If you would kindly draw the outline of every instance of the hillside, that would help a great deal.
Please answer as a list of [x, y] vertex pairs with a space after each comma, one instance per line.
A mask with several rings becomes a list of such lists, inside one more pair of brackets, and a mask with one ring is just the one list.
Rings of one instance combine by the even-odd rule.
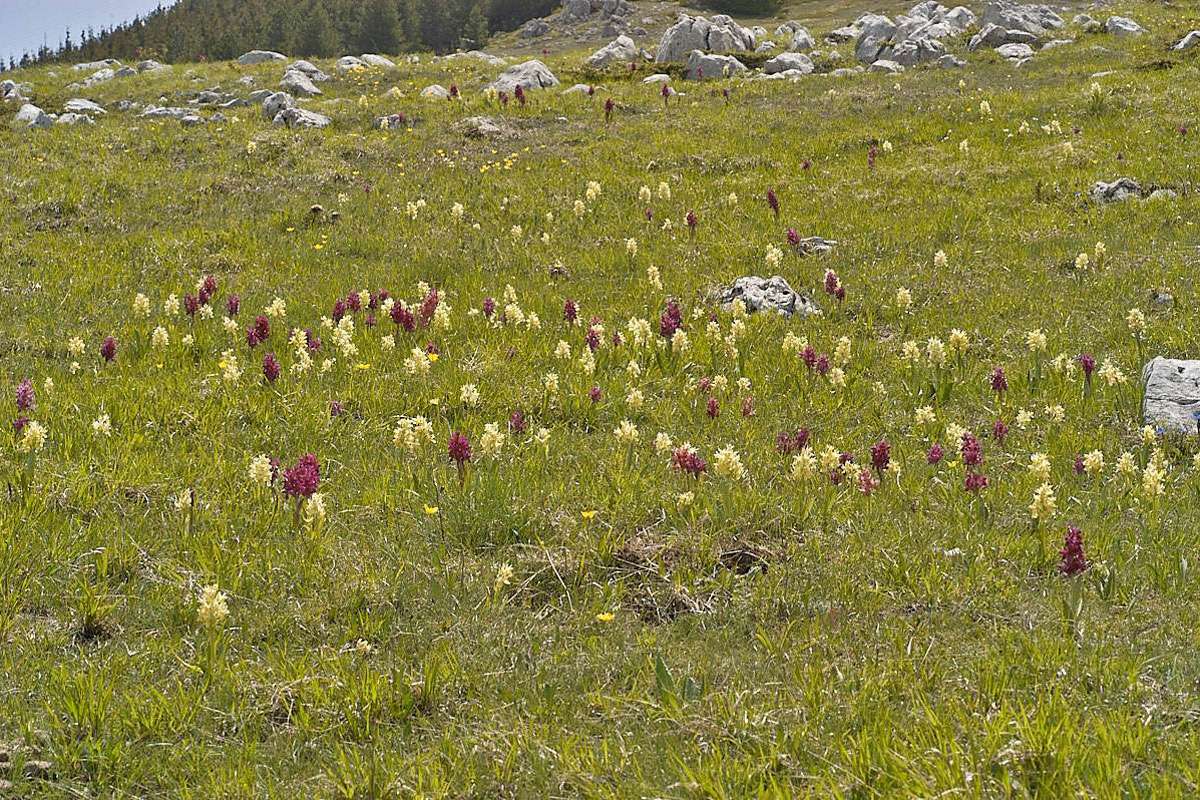
[[1200, 598], [1198, 386], [1196, 109], [1200, 100], [1200, 3], [1123, 2], [1100, 8], [791, 5], [778, 19], [698, 19], [664, 3], [603, 7], [494, 37], [484, 51], [443, 55], [348, 48], [306, 61], [253, 40], [231, 61], [44, 64], [0, 76], [0, 299], [0, 669], [0, 797], [629, 798], [1194, 797], [1199, 779], [1200, 662], [1193, 655]]

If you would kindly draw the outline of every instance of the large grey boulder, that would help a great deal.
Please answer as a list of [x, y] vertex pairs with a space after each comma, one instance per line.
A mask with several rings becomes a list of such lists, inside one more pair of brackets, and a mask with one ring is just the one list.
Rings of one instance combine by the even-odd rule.
[[966, 49], [973, 51], [986, 48], [993, 48], [1010, 43], [1033, 44], [1039, 38], [1035, 35], [1024, 31], [1006, 29], [991, 23], [987, 23], [971, 38]]
[[636, 61], [640, 58], [640, 51], [633, 39], [626, 35], [622, 35], [595, 52], [586, 60], [585, 65], [592, 69], [603, 69], [615, 64], [624, 64]]
[[323, 94], [322, 90], [318, 88], [309, 76], [302, 72], [289, 70], [284, 76], [280, 83], [281, 89], [290, 94], [309, 97]]
[[685, 77], [689, 80], [704, 80], [726, 78], [744, 73], [748, 70], [740, 61], [732, 56], [706, 53], [700, 50], [695, 50], [687, 57]]
[[78, 125], [94, 125], [94, 120], [90, 115], [67, 112], [57, 117], [54, 124], [61, 125], [71, 126]]
[[276, 126], [282, 126], [290, 128], [326, 128], [332, 123], [331, 119], [323, 115], [304, 109], [291, 107], [281, 110], [274, 118], [272, 123]]
[[431, 99], [446, 100], [451, 97], [450, 92], [444, 87], [438, 84], [434, 84], [427, 87], [421, 91], [420, 96], [424, 98]]
[[253, 50], [244, 54], [237, 59], [237, 63], [244, 66], [254, 65], [274, 61], [286, 61], [286, 56], [277, 52], [261, 50]]
[[743, 27], [726, 15], [716, 15], [710, 20], [701, 16], [693, 17], [685, 14], [680, 16], [677, 22], [665, 31], [660, 41], [655, 58], [657, 63], [681, 62], [687, 59], [694, 50], [722, 54], [737, 52], [752, 52], [757, 45], [753, 31]]
[[63, 108], [64, 112], [69, 113], [96, 115], [103, 115], [107, 113], [105, 109], [96, 103], [90, 100], [79, 98], [69, 99], [65, 104]]
[[530, 39], [538, 38], [545, 35], [550, 32], [551, 27], [547, 21], [543, 19], [533, 19], [525, 23], [520, 30], [519, 35], [521, 38]]
[[1108, 18], [1105, 27], [1107, 32], [1119, 37], [1124, 37], [1139, 36], [1147, 32], [1140, 24], [1130, 18], [1118, 16], [1112, 16]]
[[1003, 0], [987, 5], [980, 19], [980, 25], [994, 24], [1006, 30], [1015, 30], [1027, 32], [1042, 38], [1051, 31], [1062, 27], [1064, 23], [1061, 17], [1048, 6], [1031, 4], [1023, 5]]
[[1098, 181], [1090, 188], [1089, 195], [1094, 202], [1105, 203], [1117, 202], [1144, 197], [1146, 193], [1137, 181], [1128, 177], [1122, 177], [1110, 182]]
[[927, 62], [935, 61], [945, 54], [945, 48], [939, 40], [928, 38], [914, 38], [910, 37], [893, 46], [891, 52], [891, 60], [905, 67], [910, 67]]
[[84, 88], [88, 87], [109, 81], [116, 77], [116, 72], [111, 68], [103, 68], [95, 72], [84, 80], [81, 85]]
[[1200, 30], [1193, 30], [1183, 37], [1179, 42], [1172, 46], [1171, 50], [1184, 51], [1191, 49], [1200, 43]]
[[264, 118], [274, 121], [281, 112], [287, 109], [294, 108], [296, 104], [294, 98], [289, 94], [285, 92], [277, 92], [270, 95], [263, 100], [263, 114]]
[[396, 69], [395, 63], [384, 56], [377, 54], [367, 53], [361, 55], [360, 58], [363, 64], [370, 68], [381, 69]]
[[809, 52], [813, 50], [815, 46], [815, 42], [810, 32], [806, 29], [802, 27], [797, 27], [792, 33], [789, 50], [793, 52]]
[[546, 65], [538, 60], [532, 60], [509, 67], [496, 78], [488, 87], [498, 92], [514, 93], [517, 86], [521, 86], [525, 90], [546, 88], [559, 85], [559, 81]]
[[15, 127], [34, 128], [47, 128], [54, 124], [54, 119], [40, 108], [32, 104], [25, 103], [18, 111], [14, 118], [13, 123]]
[[862, 64], [871, 64], [880, 59], [886, 59], [890, 54], [890, 46], [898, 28], [891, 19], [883, 15], [869, 14], [861, 18], [856, 24], [860, 30], [855, 46], [856, 59]]
[[795, 70], [805, 74], [811, 74], [814, 70], [814, 63], [807, 54], [795, 52], [781, 53], [765, 62], [763, 66], [764, 73], [770, 75]]
[[1143, 406], [1143, 416], [1145, 424], [1176, 433], [1197, 434], [1200, 421], [1200, 360], [1180, 360], [1157, 357], [1145, 365], [1142, 376], [1144, 385]]
[[995, 48], [995, 51], [1004, 58], [1010, 61], [1021, 62], [1035, 55], [1033, 49], [1030, 45], [1021, 43], [1008, 43]]
[[297, 60], [292, 63], [286, 68], [285, 72], [299, 72], [305, 75], [311, 80], [315, 82], [324, 82], [330, 80], [330, 76], [324, 72], [310, 61], [304, 60]]
[[736, 300], [741, 300], [748, 312], [772, 311], [788, 317], [797, 315], [803, 318], [822, 313], [810, 299], [794, 291], [783, 277], [777, 275], [769, 278], [757, 276], [746, 276], [738, 278], [730, 285], [721, 289], [717, 295], [717, 300], [721, 307], [728, 310]]
[[592, 10], [590, 0], [564, 0], [561, 15], [563, 21], [570, 22], [586, 20], [590, 15]]
[[1100, 33], [1104, 31], [1104, 24], [1098, 20], [1087, 14], [1078, 14], [1072, 20], [1072, 25], [1082, 28], [1087, 33]]

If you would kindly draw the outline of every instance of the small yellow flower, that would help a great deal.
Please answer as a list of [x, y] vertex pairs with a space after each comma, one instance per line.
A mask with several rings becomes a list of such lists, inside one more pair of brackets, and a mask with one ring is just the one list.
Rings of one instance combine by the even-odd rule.
[[602, 623], [609, 623], [615, 619], [615, 615], [611, 612], [601, 612], [596, 615], [596, 620]]
[[433, 516], [437, 515], [439, 512], [439, 506], [434, 506], [424, 505], [424, 511], [426, 515]]
[[586, 510], [581, 512], [581, 516], [585, 522], [589, 522], [595, 517], [598, 512], [595, 510]]

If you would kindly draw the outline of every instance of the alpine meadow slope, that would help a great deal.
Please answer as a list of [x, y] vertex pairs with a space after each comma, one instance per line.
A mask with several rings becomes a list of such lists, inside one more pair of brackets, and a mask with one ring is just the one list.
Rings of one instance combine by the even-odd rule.
[[[0, 401], [0, 797], [1195, 797], [1200, 780], [1197, 538], [1200, 521], [1199, 367], [1197, 341], [1196, 114], [1200, 95], [1200, 6], [1193, 2], [1080, 8], [792, 5], [776, 19], [737, 19], [635, 1], [627, 14], [598, 4], [492, 40], [486, 52], [442, 57], [351, 50], [329, 59], [260, 52], [238, 62], [45, 65], [0, 74], [0, 256]], [[633, 42], [603, 68], [584, 63], [620, 35]]]

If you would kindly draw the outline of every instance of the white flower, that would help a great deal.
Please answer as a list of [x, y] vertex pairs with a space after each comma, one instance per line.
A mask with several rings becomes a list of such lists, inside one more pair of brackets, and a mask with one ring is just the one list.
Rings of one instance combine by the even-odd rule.
[[92, 422], [93, 433], [98, 436], [107, 437], [111, 435], [112, 428], [109, 414], [103, 413]]
[[261, 486], [269, 486], [272, 481], [273, 473], [271, 462], [269, 457], [263, 454], [260, 454], [251, 459], [248, 470], [248, 476], [251, 483]]
[[149, 317], [151, 311], [149, 298], [144, 294], [139, 293], [134, 297], [133, 305], [134, 313], [138, 316], [144, 318]]
[[475, 384], [468, 383], [463, 385], [460, 390], [460, 402], [465, 406], [470, 407], [474, 407], [478, 405], [480, 401], [480, 394]]
[[746, 471], [739, 454], [729, 445], [715, 452], [713, 461], [714, 473], [718, 476], [734, 481], [742, 481], [746, 476]]
[[639, 433], [637, 427], [630, 421], [626, 419], [621, 422], [618, 427], [614, 429], [614, 436], [623, 444], [630, 445], [635, 444], [639, 437]]
[[216, 584], [204, 586], [199, 597], [197, 611], [197, 618], [201, 625], [212, 628], [221, 624], [227, 619], [229, 613], [226, 594], [220, 590]]

